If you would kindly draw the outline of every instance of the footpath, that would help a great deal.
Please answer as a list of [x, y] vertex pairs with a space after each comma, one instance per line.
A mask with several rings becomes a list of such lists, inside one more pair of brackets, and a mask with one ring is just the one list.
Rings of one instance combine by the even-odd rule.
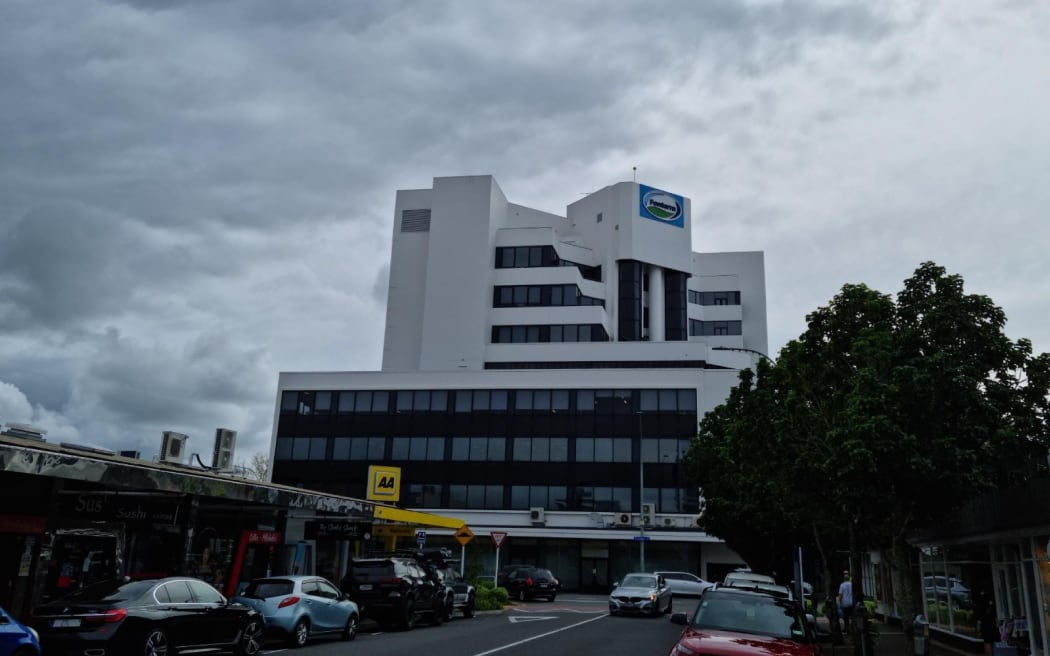
[[[821, 643], [821, 649], [824, 656], [975, 656], [976, 652], [963, 651], [927, 638], [927, 648], [925, 654], [920, 652], [914, 640], [905, 635], [901, 625], [874, 620], [872, 624], [875, 632], [871, 646], [871, 653], [859, 650], [854, 640], [859, 639], [845, 636], [843, 644]], [[818, 617], [818, 631], [827, 631], [827, 619]]]

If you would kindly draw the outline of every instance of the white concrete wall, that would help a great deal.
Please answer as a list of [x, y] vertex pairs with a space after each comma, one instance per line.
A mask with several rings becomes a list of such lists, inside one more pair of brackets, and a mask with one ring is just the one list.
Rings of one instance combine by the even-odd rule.
[[401, 215], [403, 210], [431, 208], [431, 190], [399, 190], [396, 195], [388, 289], [382, 369], [407, 371], [419, 369], [422, 341], [424, 300], [427, 293], [427, 270], [430, 247], [430, 232], [401, 233]]

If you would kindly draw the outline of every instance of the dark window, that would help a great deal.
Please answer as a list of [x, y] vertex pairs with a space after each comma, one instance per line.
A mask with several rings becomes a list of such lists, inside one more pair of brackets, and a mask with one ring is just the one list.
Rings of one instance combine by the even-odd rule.
[[281, 410], [282, 414], [288, 414], [297, 412], [298, 402], [298, 391], [286, 391], [282, 393]]
[[691, 336], [707, 336], [738, 335], [742, 335], [742, 322], [738, 320], [716, 321], [704, 321], [689, 319], [689, 331]]
[[715, 305], [741, 305], [741, 293], [738, 291], [726, 291], [704, 292], [688, 290], [688, 303], [695, 304], [706, 306]]

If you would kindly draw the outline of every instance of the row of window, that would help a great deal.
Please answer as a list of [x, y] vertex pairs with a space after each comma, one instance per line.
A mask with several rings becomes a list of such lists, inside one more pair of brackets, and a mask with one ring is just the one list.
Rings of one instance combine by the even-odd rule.
[[[501, 509], [524, 510], [537, 507], [552, 510], [603, 512], [630, 512], [638, 509], [632, 497], [637, 492], [637, 488], [617, 486], [564, 486], [411, 484], [407, 495], [409, 506], [421, 508]], [[644, 488], [644, 503], [654, 503], [658, 513], [697, 513], [699, 506], [699, 498], [696, 488]]]
[[601, 266], [589, 266], [561, 259], [552, 245], [536, 246], [496, 247], [495, 269], [516, 268], [555, 267], [564, 266], [577, 268], [584, 279], [601, 282]]
[[625, 415], [651, 412], [696, 413], [696, 389], [679, 389], [516, 389], [464, 390], [286, 391], [282, 393], [281, 414], [313, 415], [378, 413], [387, 414], [403, 414], [413, 412], [445, 413], [452, 411], [459, 413], [485, 412], [489, 413], [524, 412], [573, 412], [577, 414], [614, 414]]
[[492, 330], [492, 343], [534, 343], [557, 342], [609, 342], [609, 337], [604, 327], [600, 324], [562, 324], [558, 325], [523, 325], [503, 326], [493, 325]]
[[675, 463], [684, 456], [690, 445], [690, 439], [668, 438], [642, 438], [636, 458], [633, 438], [581, 437], [391, 437], [363, 436], [359, 437], [277, 437], [274, 460], [357, 461], [372, 463], [390, 461], [427, 461], [440, 462], [453, 461], [504, 462], [509, 459], [515, 462], [627, 463], [640, 461], [644, 463]]
[[496, 286], [494, 290], [493, 307], [541, 307], [564, 306], [604, 306], [604, 300], [583, 295], [578, 286], [574, 284], [562, 285], [530, 285]]
[[688, 303], [705, 306], [716, 305], [741, 305], [740, 291], [721, 291], [705, 292], [690, 290], [688, 292]]
[[690, 336], [707, 336], [738, 335], [742, 335], [742, 322], [738, 320], [712, 321], [705, 321], [689, 319], [689, 332]]

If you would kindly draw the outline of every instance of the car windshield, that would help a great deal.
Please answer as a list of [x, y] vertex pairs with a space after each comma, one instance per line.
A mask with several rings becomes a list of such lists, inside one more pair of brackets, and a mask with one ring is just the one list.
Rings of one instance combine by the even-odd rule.
[[720, 630], [759, 635], [788, 639], [805, 637], [804, 625], [797, 611], [791, 603], [778, 601], [769, 597], [748, 595], [748, 596], [711, 595], [703, 598], [696, 611], [692, 624], [697, 629]]
[[625, 577], [622, 583], [622, 587], [631, 587], [652, 588], [656, 587], [656, 577], [651, 575], [632, 574]]
[[268, 579], [266, 580], [254, 581], [250, 583], [242, 595], [251, 598], [264, 599], [289, 595], [293, 592], [294, 584], [292, 581], [284, 579]]

